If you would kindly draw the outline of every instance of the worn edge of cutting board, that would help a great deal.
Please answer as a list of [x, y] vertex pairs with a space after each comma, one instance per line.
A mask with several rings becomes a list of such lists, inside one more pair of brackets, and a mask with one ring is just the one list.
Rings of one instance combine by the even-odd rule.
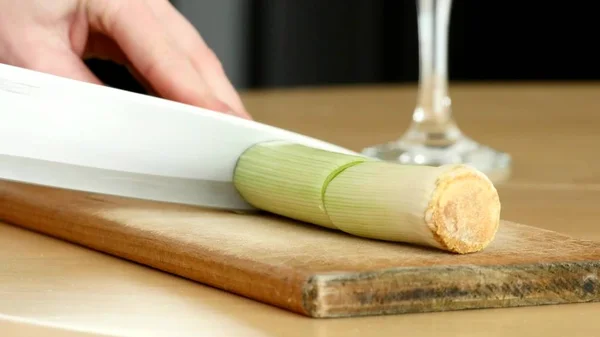
[[[179, 243], [161, 240], [140, 228], [105, 219], [90, 211], [96, 203], [106, 207], [107, 201], [119, 208], [133, 202], [151, 207], [157, 204], [122, 198], [102, 196], [16, 183], [0, 181], [0, 219], [18, 226], [173, 274], [303, 315], [316, 318], [361, 316], [538, 305], [591, 302], [600, 300], [600, 244], [590, 241], [576, 240], [592, 249], [586, 256], [570, 261], [556, 261], [545, 263], [502, 265], [466, 265], [388, 268], [363, 272], [321, 272], [311, 273], [280, 266], [276, 270], [270, 265], [253, 262], [254, 268], [244, 267], [245, 261], [228, 256], [220, 256], [229, 264], [219, 263], [219, 259], [203, 261], [194, 255], [194, 247], [188, 246], [189, 250], [168, 251]], [[556, 233], [545, 230], [503, 221], [502, 226], [522, 226], [541, 233]], [[293, 277], [279, 277], [285, 270]], [[120, 248], [115, 242], [127, 243]], [[192, 259], [186, 266], [185, 257]], [[111, 240], [96, 240], [109, 236]], [[262, 282], [242, 282], [257, 279]], [[177, 207], [160, 204], [159, 207]], [[198, 267], [204, 267], [204, 273]]]

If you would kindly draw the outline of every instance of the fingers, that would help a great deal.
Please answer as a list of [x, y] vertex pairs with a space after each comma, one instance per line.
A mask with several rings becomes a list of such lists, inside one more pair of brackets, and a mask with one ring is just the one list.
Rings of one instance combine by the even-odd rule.
[[85, 59], [92, 58], [109, 60], [124, 65], [128, 63], [127, 57], [116, 43], [110, 38], [105, 35], [94, 32], [90, 32], [87, 38], [85, 50], [81, 56]]
[[202, 75], [208, 85], [218, 98], [226, 102], [236, 111], [250, 119], [250, 116], [246, 110], [239, 95], [226, 74], [220, 61], [216, 55], [209, 47], [195, 28], [181, 13], [177, 11], [169, 1], [163, 0], [147, 0], [148, 4], [172, 36], [176, 37], [174, 40], [178, 43], [181, 49], [187, 54], [196, 70]]
[[164, 29], [163, 25], [144, 1], [126, 0], [112, 1], [87, 1], [87, 16], [93, 29], [105, 34], [113, 39], [130, 61], [135, 68], [162, 97], [194, 105], [221, 112], [234, 114], [233, 109], [214, 95], [212, 89], [197, 71], [189, 58], [168, 32]]

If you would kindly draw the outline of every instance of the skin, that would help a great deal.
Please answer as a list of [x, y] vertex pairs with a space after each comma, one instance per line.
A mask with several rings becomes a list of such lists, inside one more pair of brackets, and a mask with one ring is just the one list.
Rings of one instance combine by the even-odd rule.
[[218, 58], [191, 24], [166, 0], [0, 0], [0, 62], [16, 66], [101, 85], [101, 81], [88, 69], [83, 60], [91, 57], [115, 61], [126, 66], [138, 80], [153, 94], [168, 99], [250, 119], [249, 115], [235, 89], [230, 82]]

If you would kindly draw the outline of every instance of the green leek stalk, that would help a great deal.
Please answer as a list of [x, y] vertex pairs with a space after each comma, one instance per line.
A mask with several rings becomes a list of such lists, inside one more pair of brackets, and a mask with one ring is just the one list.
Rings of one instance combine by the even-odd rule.
[[274, 141], [255, 145], [242, 154], [238, 162], [234, 174], [234, 183], [238, 191], [247, 202], [259, 209], [290, 218], [366, 238], [422, 245], [462, 254], [480, 251], [493, 241], [500, 222], [500, 203], [498, 194], [492, 183], [484, 174], [466, 165], [447, 165], [438, 167], [414, 165], [402, 165], [363, 157], [331, 152], [283, 141]]

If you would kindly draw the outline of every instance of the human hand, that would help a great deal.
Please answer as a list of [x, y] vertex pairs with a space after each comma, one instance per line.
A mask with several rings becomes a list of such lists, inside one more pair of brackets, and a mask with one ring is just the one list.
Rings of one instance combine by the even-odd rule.
[[0, 0], [0, 62], [34, 70], [97, 84], [103, 84], [86, 66], [82, 59], [92, 57], [111, 60], [127, 66], [140, 83], [159, 96], [168, 99], [250, 119], [238, 94], [227, 77], [218, 58], [190, 23], [166, 0]]

